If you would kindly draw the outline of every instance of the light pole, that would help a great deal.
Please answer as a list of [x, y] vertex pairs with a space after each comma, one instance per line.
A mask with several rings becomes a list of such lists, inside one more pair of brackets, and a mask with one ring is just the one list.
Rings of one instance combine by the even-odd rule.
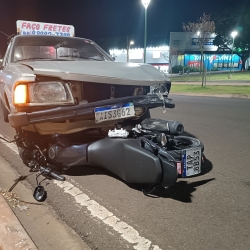
[[232, 67], [232, 62], [233, 54], [234, 44], [234, 40], [237, 34], [238, 34], [237, 31], [233, 31], [231, 34], [232, 38], [233, 37], [232, 49], [231, 60], [230, 69], [230, 73], [231, 75]]
[[146, 63], [146, 52], [147, 36], [147, 8], [151, 0], [142, 0], [142, 4], [144, 5], [145, 9], [145, 23], [144, 38], [144, 63]]
[[131, 40], [129, 43], [127, 41], [127, 62], [129, 62], [129, 56], [130, 46], [133, 45], [134, 45], [134, 41]]
[[[200, 38], [201, 32], [198, 30], [196, 34], [197, 34], [198, 40], [198, 44], [201, 49], [201, 45], [200, 47], [201, 43], [199, 42], [201, 42]], [[201, 50], [200, 63], [199, 68], [200, 74], [202, 71], [202, 58], [203, 60], [202, 56], [202, 52]]]

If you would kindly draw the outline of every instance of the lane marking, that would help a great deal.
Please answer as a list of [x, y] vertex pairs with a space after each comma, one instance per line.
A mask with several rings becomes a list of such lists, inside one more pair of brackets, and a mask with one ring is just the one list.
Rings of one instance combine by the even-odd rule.
[[[84, 194], [80, 189], [74, 186], [74, 185], [67, 181], [62, 182], [54, 180], [53, 182], [64, 191], [64, 193], [71, 195], [75, 200], [76, 203], [88, 209], [93, 217], [100, 219], [105, 225], [107, 225], [120, 234], [123, 239], [132, 244], [134, 249], [139, 250], [163, 250], [159, 246], [153, 245], [151, 241], [139, 235], [139, 232], [125, 222], [122, 221], [112, 213], [95, 201], [90, 199], [88, 195]], [[8, 143], [1, 139], [0, 141], [10, 149], [16, 154], [18, 155], [19, 153], [16, 145], [12, 143]], [[4, 136], [0, 134], [1, 137], [5, 137]]]
[[62, 182], [54, 180], [54, 182], [58, 187], [62, 188], [64, 192], [71, 195], [75, 200], [75, 202], [87, 208], [90, 212], [92, 216], [97, 218], [101, 220], [105, 224], [109, 226], [121, 235], [121, 237], [131, 244], [134, 244], [133, 248], [137, 250], [150, 250], [148, 249], [157, 250], [162, 250], [156, 245], [152, 245], [151, 241], [139, 235], [139, 232], [125, 222], [122, 221], [112, 213], [110, 212], [104, 207], [99, 204], [95, 201], [91, 199], [79, 189], [72, 184], [66, 181]]
[[[0, 140], [0, 141], [14, 152], [14, 153], [19, 154], [18, 149], [15, 143], [9, 143], [1, 139]], [[5, 138], [5, 135], [4, 137], [1, 133], [0, 136], [0, 137]], [[9, 139], [9, 138], [7, 139], [11, 141], [13, 139]]]

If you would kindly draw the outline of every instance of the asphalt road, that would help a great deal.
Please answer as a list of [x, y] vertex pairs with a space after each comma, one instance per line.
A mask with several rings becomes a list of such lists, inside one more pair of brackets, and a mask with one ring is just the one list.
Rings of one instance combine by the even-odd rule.
[[[184, 96], [171, 95], [177, 107], [164, 114], [158, 108], [151, 113], [153, 117], [182, 121], [185, 131], [197, 137], [204, 143], [207, 160], [201, 176], [191, 178], [179, 179], [175, 186], [167, 190], [163, 189], [155, 192], [153, 197], [144, 196], [139, 186], [127, 184], [103, 170], [89, 167], [78, 167], [66, 173], [67, 180], [64, 184], [51, 181], [47, 182], [46, 189], [48, 193], [47, 204], [51, 205], [59, 217], [77, 232], [92, 249], [110, 250], [121, 249], [186, 249], [210, 249], [231, 249], [248, 250], [250, 243], [250, 167], [249, 163], [250, 149], [250, 99]], [[0, 154], [21, 174], [27, 174], [27, 170], [13, 151], [0, 144]], [[13, 131], [8, 125], [0, 122], [0, 134], [13, 139]], [[35, 185], [34, 176], [26, 178], [31, 184]]]

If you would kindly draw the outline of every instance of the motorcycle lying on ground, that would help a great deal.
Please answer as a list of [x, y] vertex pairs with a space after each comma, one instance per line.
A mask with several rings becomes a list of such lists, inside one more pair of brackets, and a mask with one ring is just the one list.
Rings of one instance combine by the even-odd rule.
[[[64, 181], [63, 171], [75, 166], [92, 166], [104, 168], [119, 177], [124, 181], [128, 183], [143, 184], [143, 190], [144, 194], [150, 194], [158, 187], [168, 188], [174, 185], [179, 177], [187, 177], [197, 175], [201, 172], [201, 165], [204, 160], [204, 145], [198, 139], [188, 136], [183, 136], [184, 127], [180, 122], [171, 120], [165, 120], [150, 118], [149, 109], [163, 106], [164, 111], [167, 108], [174, 108], [174, 104], [168, 96], [161, 96], [154, 94], [147, 97], [152, 99], [147, 104], [147, 108], [144, 115], [138, 120], [125, 119], [117, 123], [114, 128], [107, 131], [104, 129], [91, 129], [71, 134], [66, 134], [40, 135], [34, 132], [26, 131], [21, 128], [17, 128], [16, 132], [15, 140], [17, 144], [20, 156], [27, 167], [29, 167], [31, 172], [37, 171], [36, 179], [37, 185], [35, 189], [33, 197], [40, 202], [44, 201], [47, 196], [45, 189], [38, 180], [39, 176], [51, 179], [52, 178], [60, 181]], [[134, 98], [134, 106], [138, 102], [141, 106], [145, 96], [139, 96]]]

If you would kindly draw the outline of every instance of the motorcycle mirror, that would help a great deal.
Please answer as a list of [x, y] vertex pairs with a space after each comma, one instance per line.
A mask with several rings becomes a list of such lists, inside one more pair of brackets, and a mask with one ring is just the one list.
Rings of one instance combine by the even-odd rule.
[[34, 191], [33, 196], [36, 201], [41, 202], [45, 201], [45, 200], [47, 197], [47, 193], [44, 188], [43, 186], [37, 186]]

